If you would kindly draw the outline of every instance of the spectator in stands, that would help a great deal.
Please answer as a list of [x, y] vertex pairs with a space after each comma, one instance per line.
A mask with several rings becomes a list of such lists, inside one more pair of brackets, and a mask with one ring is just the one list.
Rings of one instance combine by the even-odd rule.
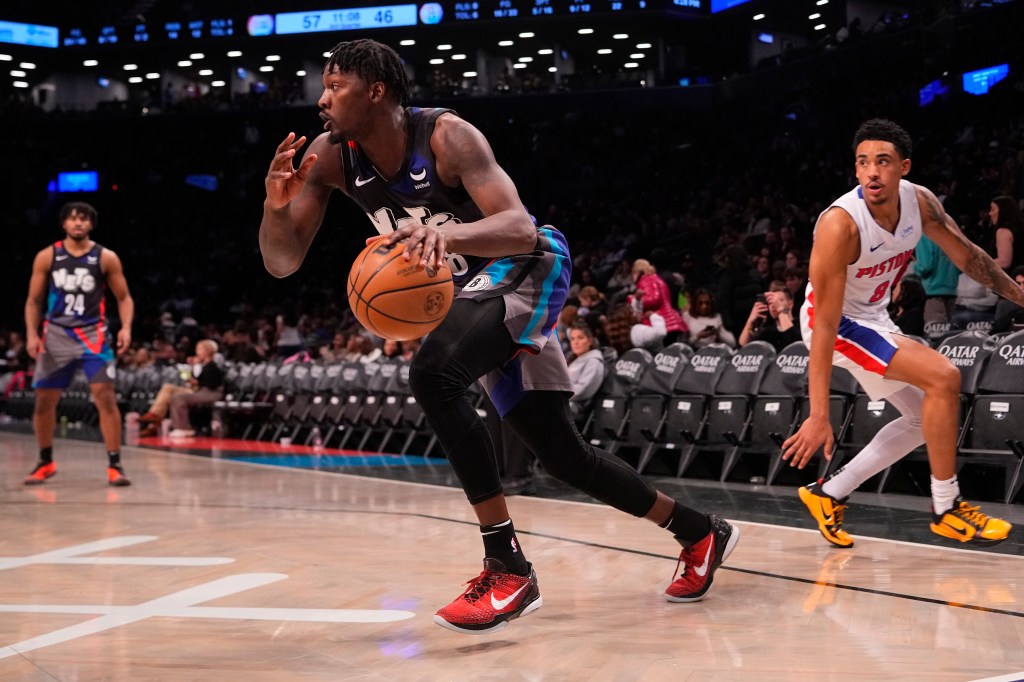
[[783, 280], [793, 299], [794, 305], [794, 310], [799, 311], [803, 304], [806, 290], [807, 280], [807, 269], [803, 266], [798, 266], [794, 268], [787, 268], [783, 274]]
[[801, 340], [801, 332], [794, 320], [793, 298], [783, 282], [773, 282], [771, 287], [755, 302], [753, 307], [739, 338], [739, 346], [743, 347], [755, 340], [766, 341], [779, 351], [791, 343]]
[[635, 296], [639, 299], [641, 322], [652, 325], [651, 318], [656, 315], [661, 317], [665, 328], [661, 343], [667, 345], [680, 339], [687, 330], [682, 318], [672, 306], [668, 286], [657, 274], [653, 265], [645, 259], [637, 259], [632, 265], [632, 273], [636, 286]]
[[605, 323], [604, 333], [610, 347], [614, 349], [619, 356], [633, 347], [631, 336], [632, 327], [636, 324], [636, 317], [632, 306], [627, 303], [621, 303], [613, 308]]
[[998, 296], [965, 273], [960, 273], [958, 281], [957, 294], [952, 321], [954, 327], [961, 329], [980, 329], [984, 331], [989, 330], [994, 319], [996, 305], [998, 301]]
[[213, 359], [219, 350], [217, 343], [207, 338], [198, 342], [196, 346], [196, 355], [190, 359], [191, 373], [186, 385], [164, 384], [147, 412], [140, 417], [140, 421], [147, 425], [140, 434], [143, 438], [157, 435], [160, 423], [170, 411], [172, 422], [171, 437], [179, 438], [190, 437], [196, 435], [191, 425], [189, 411], [192, 407], [210, 405], [223, 397], [224, 372]]
[[755, 257], [755, 271], [758, 279], [758, 283], [762, 289], [767, 290], [773, 281], [771, 263], [769, 257], [764, 254], [760, 254]]
[[[997, 304], [991, 332], [996, 333], [1011, 331], [1018, 331], [1024, 328], [1024, 307], [1019, 306], [1011, 301], [1001, 298]], [[1018, 286], [1024, 287], [1024, 264], [1014, 268], [1011, 275]]]
[[276, 331], [275, 336], [276, 342], [275, 353], [278, 357], [285, 358], [296, 354], [304, 349], [302, 338], [297, 327], [297, 318], [295, 312], [289, 312], [284, 314], [279, 314], [276, 318]]
[[581, 288], [578, 294], [578, 299], [579, 305], [577, 311], [577, 315], [585, 320], [592, 330], [596, 330], [600, 328], [603, 323], [603, 318], [608, 314], [608, 303], [603, 294], [595, 286], [586, 286]]
[[402, 342], [392, 339], [385, 339], [381, 347], [382, 353], [382, 357], [389, 360], [400, 359], [403, 353]]
[[555, 334], [564, 355], [567, 356], [571, 353], [571, 347], [569, 341], [569, 330], [578, 319], [578, 307], [570, 304], [566, 304], [559, 313], [555, 329]]
[[1015, 266], [1024, 265], [1024, 221], [1016, 201], [1013, 197], [1002, 195], [994, 198], [990, 204], [990, 209], [988, 214], [993, 231], [987, 251], [993, 258], [998, 265], [1008, 272]]
[[696, 349], [715, 343], [723, 343], [730, 347], [736, 347], [736, 339], [730, 331], [724, 328], [721, 315], [717, 312], [714, 298], [709, 290], [702, 288], [696, 291], [693, 297], [691, 309], [683, 312], [683, 319], [689, 331], [688, 343]]
[[915, 276], [905, 276], [897, 283], [892, 295], [893, 299], [890, 311], [891, 318], [904, 334], [913, 336], [924, 337], [924, 313], [925, 291], [919, 278]]
[[923, 315], [925, 335], [930, 338], [936, 338], [949, 329], [955, 305], [959, 271], [945, 253], [928, 236], [922, 236], [915, 250], [915, 260], [913, 264], [913, 272], [920, 277], [925, 294], [924, 311]]
[[603, 355], [597, 345], [593, 331], [584, 321], [578, 321], [570, 330], [569, 334], [572, 354], [568, 362], [569, 374], [574, 393], [570, 399], [570, 407], [574, 419], [579, 423], [585, 416], [587, 410], [605, 378], [606, 367]]
[[[745, 248], [737, 243], [726, 246], [718, 260], [720, 266], [716, 276], [714, 289], [719, 313], [722, 319], [723, 329], [729, 330], [732, 337], [732, 331], [740, 328], [761, 289], [752, 269]], [[687, 321], [688, 328], [693, 332]]]
[[617, 298], [619, 294], [627, 294], [632, 293], [635, 287], [635, 283], [632, 273], [632, 268], [631, 263], [627, 260], [622, 260], [618, 265], [610, 277], [605, 287], [606, 295], [611, 299]]
[[230, 336], [225, 332], [225, 351], [226, 361], [242, 363], [256, 363], [265, 360], [265, 354], [260, 346], [253, 343], [252, 335], [248, 327], [241, 325], [236, 325], [235, 330], [230, 330]]
[[339, 362], [345, 359], [345, 355], [348, 350], [347, 346], [349, 340], [341, 330], [335, 332], [331, 344], [321, 347], [320, 352], [321, 358], [328, 362]]
[[406, 361], [411, 361], [421, 345], [421, 339], [411, 339], [402, 342], [402, 359]]

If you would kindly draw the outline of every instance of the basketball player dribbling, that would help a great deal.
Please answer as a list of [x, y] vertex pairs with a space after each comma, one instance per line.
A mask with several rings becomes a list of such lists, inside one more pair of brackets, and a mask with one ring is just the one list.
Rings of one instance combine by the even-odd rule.
[[830, 457], [834, 441], [828, 415], [831, 365], [845, 368], [855, 376], [872, 400], [889, 400], [903, 415], [882, 428], [862, 451], [828, 478], [798, 489], [824, 538], [837, 547], [851, 547], [854, 539], [842, 528], [847, 497], [862, 483], [925, 443], [931, 470], [933, 533], [965, 543], [984, 545], [1004, 541], [1012, 527], [1008, 522], [987, 515], [961, 498], [956, 475], [956, 449], [960, 383], [959, 371], [944, 355], [902, 335], [887, 313], [891, 292], [907, 268], [922, 233], [934, 241], [965, 274], [1019, 305], [1024, 305], [1024, 293], [984, 251], [965, 237], [931, 191], [902, 179], [910, 172], [911, 138], [900, 126], [881, 118], [865, 122], [854, 136], [855, 167], [858, 186], [838, 199], [820, 215], [816, 226], [806, 297], [801, 313], [803, 337], [809, 348], [809, 383], [810, 415], [797, 432], [783, 443], [783, 458], [802, 469], [823, 444], [825, 457]]
[[567, 294], [571, 263], [564, 237], [552, 227], [536, 227], [481, 132], [448, 109], [404, 108], [408, 84], [401, 60], [391, 48], [369, 39], [341, 43], [332, 50], [323, 72], [324, 91], [318, 103], [325, 131], [314, 140], [296, 169], [292, 160], [306, 141], [290, 133], [279, 146], [268, 173], [260, 245], [266, 267], [273, 275], [284, 277], [298, 269], [322, 221], [330, 193], [336, 188], [354, 199], [389, 243], [405, 240], [404, 257], [423, 267], [441, 267], [447, 261], [460, 292], [442, 324], [426, 337], [410, 368], [410, 386], [438, 437], [478, 519], [484, 547], [483, 570], [460, 596], [435, 614], [436, 623], [452, 630], [473, 634], [492, 632], [541, 606], [537, 577], [517, 538], [501, 488], [495, 452], [484, 425], [467, 396], [468, 387], [480, 378], [496, 407], [550, 473], [613, 507], [666, 527], [683, 547], [679, 560], [686, 569], [665, 591], [668, 601], [699, 601], [711, 586], [714, 574], [735, 546], [740, 532], [721, 518], [697, 512], [657, 491], [628, 465], [586, 443], [574, 427], [568, 399], [572, 391], [564, 357], [550, 337]]
[[130, 486], [120, 462], [121, 418], [114, 389], [115, 357], [108, 336], [105, 309], [105, 296], [108, 285], [117, 300], [121, 327], [117, 336], [117, 350], [126, 350], [130, 345], [134, 306], [118, 255], [89, 238], [99, 216], [94, 208], [85, 202], [72, 202], [62, 207], [59, 218], [66, 238], [41, 250], [34, 259], [25, 311], [27, 350], [36, 361], [33, 383], [35, 394], [33, 424], [40, 451], [40, 461], [24, 482], [27, 486], [41, 484], [58, 472], [52, 454], [57, 404], [79, 368], [83, 370], [89, 382], [108, 456], [107, 477], [110, 486]]

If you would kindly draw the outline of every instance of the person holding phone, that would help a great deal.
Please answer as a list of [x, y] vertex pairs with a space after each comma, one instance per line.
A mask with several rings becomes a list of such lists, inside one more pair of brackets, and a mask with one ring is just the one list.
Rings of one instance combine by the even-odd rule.
[[743, 347], [755, 340], [761, 340], [769, 343], [778, 351], [791, 343], [802, 339], [799, 327], [795, 324], [793, 314], [793, 297], [783, 282], [773, 282], [769, 291], [758, 295], [739, 338], [739, 346]]

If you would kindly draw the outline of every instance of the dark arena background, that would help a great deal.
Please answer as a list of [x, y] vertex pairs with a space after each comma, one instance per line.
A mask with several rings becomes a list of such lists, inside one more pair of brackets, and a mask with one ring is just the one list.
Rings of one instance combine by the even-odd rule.
[[[947, 321], [907, 313], [923, 307], [924, 288], [912, 262], [892, 316], [906, 333], [948, 356], [962, 372], [958, 475], [964, 497], [1017, 526], [992, 548], [961, 545], [931, 533], [929, 461], [923, 448], [869, 480], [851, 496], [844, 526], [858, 541], [850, 550], [828, 546], [797, 496], [797, 489], [839, 468], [899, 413], [885, 401], [872, 401], [837, 369], [830, 395], [837, 453], [798, 471], [781, 460], [779, 442], [795, 431], [807, 409], [805, 346], [738, 343], [758, 298], [779, 281], [801, 304], [816, 216], [856, 184], [851, 143], [858, 125], [875, 116], [897, 121], [914, 139], [910, 180], [932, 189], [967, 236], [995, 257], [999, 251], [990, 207], [998, 196], [1024, 206], [1024, 2], [1011, 0], [448, 0], [389, 5], [359, 0], [33, 2], [10, 0], [0, 5], [0, 193], [3, 199], [0, 278], [0, 680], [64, 680], [1024, 680], [1024, 313], [961, 290]], [[300, 270], [279, 280], [265, 271], [258, 242], [268, 166], [289, 131], [312, 139], [324, 131], [317, 109], [326, 54], [337, 42], [370, 37], [396, 49], [411, 81], [411, 106], [451, 108], [483, 132], [532, 216], [566, 234], [573, 262], [573, 289], [555, 338], [569, 355], [568, 326], [576, 318], [593, 328], [607, 377], [577, 415], [580, 432], [679, 501], [722, 515], [742, 530], [743, 538], [704, 602], [671, 605], [661, 595], [679, 550], [658, 528], [617, 512], [553, 479], [505, 435], [481, 391], [474, 405], [489, 421], [518, 534], [544, 585], [544, 608], [495, 635], [471, 638], [436, 628], [431, 617], [479, 567], [472, 509], [407, 384], [416, 342], [397, 348], [363, 331], [347, 306], [344, 277], [374, 227], [355, 204], [337, 192]], [[33, 360], [26, 351], [25, 302], [35, 254], [63, 236], [58, 211], [69, 201], [88, 201], [100, 215], [91, 237], [119, 255], [135, 306], [131, 348], [117, 356], [116, 395], [124, 427], [122, 459], [131, 487], [106, 486], [98, 414], [81, 372], [60, 399], [53, 452], [61, 474], [37, 487], [22, 484], [40, 454], [33, 432]], [[636, 347], [613, 328], [630, 309], [635, 260], [648, 260], [670, 287], [672, 306], [700, 318], [697, 301], [709, 298], [722, 330], [710, 346], [691, 328], [677, 344]], [[214, 339], [225, 378], [221, 399], [188, 411], [189, 429], [141, 423], [163, 384], [186, 385], [200, 339]], [[1019, 245], [1005, 270], [1024, 286]], [[112, 334], [121, 326], [109, 291], [106, 308]]]

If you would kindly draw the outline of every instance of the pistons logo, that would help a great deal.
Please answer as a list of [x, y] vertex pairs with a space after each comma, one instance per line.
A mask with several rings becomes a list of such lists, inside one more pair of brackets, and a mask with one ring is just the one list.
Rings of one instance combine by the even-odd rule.
[[437, 315], [443, 308], [445, 296], [439, 292], [434, 292], [427, 296], [424, 302], [424, 312], [430, 317]]

